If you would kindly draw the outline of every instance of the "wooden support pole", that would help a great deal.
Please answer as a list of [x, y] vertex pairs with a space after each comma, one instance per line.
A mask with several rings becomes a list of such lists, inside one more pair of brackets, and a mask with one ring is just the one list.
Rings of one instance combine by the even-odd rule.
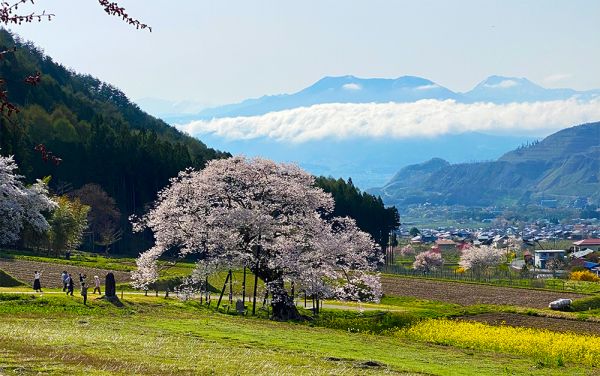
[[291, 281], [291, 293], [292, 303], [295, 304], [295, 286], [294, 281]]
[[246, 270], [246, 266], [244, 266], [243, 273], [242, 291], [242, 302], [246, 303], [245, 302], [246, 294], [246, 278], [247, 274]]
[[218, 309], [222, 300], [222, 298], [224, 294], [224, 292], [227, 286], [228, 280], [229, 282], [230, 273], [228, 273], [222, 289], [220, 295], [217, 305], [217, 309]]
[[258, 280], [259, 260], [259, 246], [257, 246], [256, 253], [256, 264], [254, 274], [254, 278], [253, 297], [253, 301], [252, 314], [255, 315], [256, 311], [256, 302], [257, 292]]
[[232, 282], [233, 278], [232, 271], [230, 268], [229, 273], [229, 300], [230, 306], [232, 303], [233, 295]]
[[209, 291], [208, 276], [206, 276], [205, 279], [205, 301], [208, 305], [210, 303], [209, 300]]

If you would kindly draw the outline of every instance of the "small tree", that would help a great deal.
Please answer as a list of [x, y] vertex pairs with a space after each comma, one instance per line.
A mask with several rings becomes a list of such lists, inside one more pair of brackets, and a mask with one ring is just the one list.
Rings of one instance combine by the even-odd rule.
[[410, 245], [404, 245], [399, 251], [400, 255], [404, 257], [411, 256], [415, 254], [416, 253], [414, 248]]
[[489, 268], [496, 267], [501, 263], [504, 257], [504, 251], [491, 246], [484, 245], [479, 247], [473, 247], [463, 250], [459, 263], [460, 266], [466, 270], [471, 270], [475, 275], [480, 275], [489, 269]]
[[50, 226], [43, 214], [53, 210], [57, 204], [48, 197], [47, 182], [39, 180], [30, 187], [26, 187], [22, 182], [22, 177], [15, 173], [17, 166], [12, 156], [6, 157], [0, 156], [0, 245], [5, 244], [13, 244], [19, 239], [21, 232], [25, 225], [28, 225], [34, 232], [41, 233], [45, 232]]
[[409, 231], [410, 236], [414, 237], [420, 234], [421, 233], [419, 229], [415, 227], [412, 227]]
[[48, 234], [50, 247], [57, 256], [62, 250], [71, 250], [76, 248], [81, 244], [84, 232], [87, 227], [87, 216], [90, 209], [88, 206], [84, 205], [77, 199], [70, 201], [65, 195], [57, 198], [58, 207], [54, 211], [49, 221], [50, 227]]
[[552, 271], [553, 278], [557, 278], [556, 277], [558, 270], [561, 270], [565, 268], [566, 264], [563, 259], [557, 258], [550, 258], [546, 263], [546, 268]]
[[440, 270], [444, 263], [444, 261], [441, 254], [437, 252], [431, 251], [427, 251], [418, 254], [415, 258], [413, 265], [413, 269], [425, 273]]
[[122, 232], [119, 225], [121, 214], [116, 205], [116, 201], [111, 197], [97, 184], [86, 184], [79, 189], [74, 191], [69, 194], [70, 197], [79, 199], [84, 204], [90, 207], [88, 218], [89, 226], [94, 238], [94, 243], [104, 247], [104, 252], [108, 254], [112, 244], [116, 243], [121, 238]]

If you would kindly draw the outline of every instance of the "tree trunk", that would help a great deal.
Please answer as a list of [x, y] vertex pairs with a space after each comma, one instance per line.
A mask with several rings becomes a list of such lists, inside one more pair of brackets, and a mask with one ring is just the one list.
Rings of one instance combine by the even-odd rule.
[[299, 320], [303, 319], [294, 303], [293, 297], [288, 294], [284, 287], [283, 280], [279, 280], [276, 284], [276, 288], [272, 289], [272, 300], [271, 304], [272, 310], [272, 314], [271, 318], [278, 321]]

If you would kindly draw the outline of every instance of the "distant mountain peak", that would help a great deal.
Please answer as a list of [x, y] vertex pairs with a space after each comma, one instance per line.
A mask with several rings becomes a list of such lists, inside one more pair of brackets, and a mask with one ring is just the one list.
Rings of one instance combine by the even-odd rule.
[[478, 84], [476, 88], [482, 87], [496, 89], [506, 89], [516, 87], [525, 87], [530, 86], [542, 89], [542, 88], [525, 78], [511, 77], [492, 75], [487, 78], [479, 84]]
[[449, 100], [467, 104], [481, 102], [498, 104], [564, 100], [575, 98], [579, 100], [594, 100], [600, 97], [600, 90], [580, 91], [569, 89], [547, 89], [525, 78], [496, 75], [489, 76], [470, 91], [463, 93], [455, 92], [433, 81], [422, 77], [407, 75], [394, 78], [363, 78], [351, 75], [325, 76], [302, 90], [288, 94], [270, 95], [246, 100], [241, 102], [203, 110], [197, 114], [165, 117], [171, 123], [180, 124], [196, 120], [206, 120], [215, 118], [257, 116], [273, 112], [321, 104], [338, 103], [410, 103], [425, 99], [442, 101]]

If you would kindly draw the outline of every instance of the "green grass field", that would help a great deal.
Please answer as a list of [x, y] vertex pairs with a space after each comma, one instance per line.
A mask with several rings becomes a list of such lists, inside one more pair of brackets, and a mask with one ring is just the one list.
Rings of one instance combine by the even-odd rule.
[[[225, 315], [200, 306], [196, 303], [139, 296], [126, 296], [123, 307], [118, 308], [104, 301], [94, 300], [85, 308], [78, 297], [48, 296], [43, 297], [0, 294], [0, 374], [34, 374], [39, 372], [49, 374], [224, 374], [287, 375], [308, 374], [495, 375], [523, 374], [532, 375], [576, 375], [597, 374], [595, 369], [569, 364], [559, 367], [544, 365], [529, 358], [499, 353], [432, 345], [394, 336], [355, 333], [345, 330], [316, 327], [319, 323], [280, 323], [261, 318]], [[420, 306], [435, 311], [442, 308], [433, 303], [422, 302]], [[355, 312], [352, 319], [357, 320], [360, 314]]]
[[[576, 302], [574, 312], [558, 312], [509, 306], [477, 305], [469, 306], [404, 297], [385, 296], [378, 304], [326, 301], [320, 315], [302, 323], [281, 323], [268, 320], [268, 311], [260, 310], [257, 317], [238, 316], [225, 313], [226, 297], [219, 312], [215, 310], [217, 296], [213, 291], [211, 308], [196, 301], [182, 302], [172, 297], [165, 300], [162, 288], [160, 297], [133, 292], [128, 284], [121, 284], [117, 293], [124, 291], [122, 308], [90, 295], [89, 306], [83, 306], [81, 296], [66, 297], [56, 289], [45, 289], [45, 295], [18, 293], [29, 290], [29, 286], [6, 285], [11, 287], [0, 287], [0, 375], [45, 374], [140, 374], [163, 375], [173, 374], [334, 375], [389, 374], [414, 375], [600, 375], [600, 370], [588, 364], [600, 365], [593, 360], [585, 366], [572, 362], [542, 361], [535, 354], [525, 355], [508, 350], [493, 350], [482, 342], [472, 345], [462, 339], [451, 341], [449, 335], [429, 340], [403, 334], [429, 320], [449, 319], [485, 313], [507, 313], [523, 315], [574, 318], [581, 320], [600, 320], [599, 298], [595, 296]], [[61, 263], [126, 270], [132, 267], [134, 260], [102, 257], [83, 253]], [[193, 263], [182, 262], [161, 271], [161, 282], [170, 283], [192, 271]], [[3, 256], [55, 263], [56, 258], [12, 252], [2, 252]], [[214, 291], [222, 289], [227, 271], [210, 276], [209, 282]], [[241, 295], [242, 271], [234, 271], [233, 291], [235, 296]], [[247, 273], [247, 294], [251, 293], [253, 285], [252, 275]], [[312, 312], [300, 308], [303, 314], [311, 316]]]

